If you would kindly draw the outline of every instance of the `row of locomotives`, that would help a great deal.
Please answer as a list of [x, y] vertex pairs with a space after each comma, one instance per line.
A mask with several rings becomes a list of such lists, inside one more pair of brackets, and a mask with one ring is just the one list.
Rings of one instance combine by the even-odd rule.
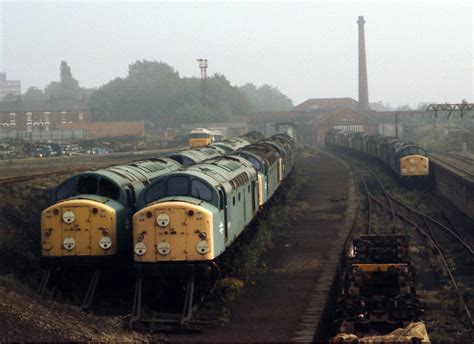
[[216, 157], [224, 155], [226, 151], [218, 146], [208, 146], [204, 147], [200, 147], [192, 149], [189, 149], [169, 154], [168, 157], [178, 162], [184, 167], [190, 166], [205, 160]]
[[[70, 177], [54, 188], [51, 194], [50, 206], [41, 213], [41, 265], [46, 271], [39, 287], [39, 294], [44, 295], [52, 284], [56, 288], [59, 281], [68, 279], [70, 284], [75, 284], [74, 277], [81, 280], [80, 276], [92, 274], [82, 306], [86, 309], [91, 305], [101, 274], [105, 270], [122, 269], [133, 264], [132, 237], [132, 216], [137, 210], [139, 196], [145, 187], [160, 177], [206, 160], [222, 156], [228, 152], [248, 145], [252, 142], [238, 137], [234, 143], [231, 139], [227, 146], [227, 150], [219, 147], [208, 146], [174, 153], [162, 158], [142, 160], [98, 170], [82, 172]], [[249, 133], [253, 138], [257, 137], [258, 133]]]
[[255, 131], [251, 131], [239, 137], [240, 138], [226, 139], [224, 140], [222, 133], [217, 130], [212, 130], [201, 128], [196, 129], [192, 130], [189, 136], [189, 144], [191, 149], [201, 147], [211, 146], [216, 146], [217, 143], [223, 142], [228, 143], [223, 145], [217, 145], [218, 147], [221, 146], [226, 147], [230, 144], [231, 146], [237, 143], [242, 141], [246, 142], [253, 143], [264, 138], [260, 132]]
[[429, 175], [429, 159], [425, 150], [417, 145], [412, 143], [405, 143], [397, 138], [376, 134], [370, 134], [359, 132], [347, 132], [334, 129], [331, 129], [326, 132], [325, 141], [326, 146], [344, 150], [359, 154], [363, 156], [375, 158], [391, 169], [403, 181], [410, 185], [425, 184]]
[[344, 269], [342, 273], [340, 294], [337, 300], [334, 315], [334, 336], [330, 342], [337, 343], [378, 342], [423, 343], [429, 343], [429, 338], [425, 326], [422, 321], [423, 309], [421, 301], [416, 292], [415, 285], [415, 270], [410, 261], [408, 239], [406, 235], [396, 234], [386, 235], [363, 235], [353, 241], [349, 246]]
[[133, 237], [136, 280], [131, 325], [151, 322], [166, 327], [186, 326], [190, 324], [200, 299], [209, 291], [220, 274], [218, 262], [271, 198], [290, 172], [294, 163], [293, 140], [286, 135], [280, 134], [244, 147], [233, 154], [208, 160], [157, 179], [145, 188], [139, 199], [139, 210], [133, 217]]
[[71, 176], [53, 190], [49, 207], [41, 213], [41, 266], [47, 269], [38, 291], [43, 295], [47, 290], [52, 272], [63, 273], [65, 269], [95, 270], [82, 306], [86, 308], [90, 306], [102, 269], [130, 262], [131, 236], [131, 216], [135, 212], [138, 194], [155, 178], [180, 169], [182, 165], [169, 158], [142, 160], [124, 165], [118, 165], [103, 169], [84, 172]]

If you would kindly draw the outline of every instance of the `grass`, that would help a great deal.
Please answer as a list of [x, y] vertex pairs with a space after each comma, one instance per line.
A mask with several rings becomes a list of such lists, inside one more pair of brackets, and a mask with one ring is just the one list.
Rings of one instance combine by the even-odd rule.
[[[263, 255], [271, 248], [276, 237], [285, 237], [290, 235], [289, 223], [291, 216], [296, 216], [305, 209], [304, 202], [296, 202], [296, 192], [304, 181], [294, 171], [280, 189], [254, 222], [246, 229], [219, 260], [218, 264], [222, 270], [223, 278], [218, 281], [214, 293], [203, 306], [207, 312], [214, 313], [213, 317], [217, 323], [222, 325], [228, 321], [230, 316], [229, 306], [244, 286], [250, 276], [268, 271], [268, 267], [262, 259]], [[306, 150], [304, 154], [310, 154]]]
[[46, 179], [39, 179], [27, 182], [4, 185], [0, 189], [0, 275], [13, 274], [20, 280], [33, 288], [37, 288], [38, 279], [40, 274], [39, 262], [40, 250], [40, 218], [42, 210], [48, 206], [51, 188], [61, 181], [63, 177], [54, 177]]
[[[456, 343], [474, 338], [474, 332], [467, 320], [464, 308], [461, 306], [457, 292], [452, 286], [445, 268], [439, 256], [431, 244], [413, 228], [400, 220], [399, 223], [404, 231], [410, 237], [410, 244], [411, 262], [418, 272], [429, 272], [425, 279], [417, 278], [417, 285], [419, 290], [425, 289], [432, 290], [435, 295], [432, 300], [425, 300], [429, 303], [425, 319], [427, 323], [429, 335], [433, 343]], [[410, 190], [400, 185], [394, 176], [379, 166], [372, 166], [373, 170], [377, 173], [381, 181], [390, 193], [397, 199], [425, 214], [438, 218], [441, 211], [441, 203], [434, 193], [429, 191]], [[356, 228], [363, 228], [367, 211], [365, 203], [363, 187], [359, 186], [357, 190], [363, 205], [356, 217]], [[470, 309], [474, 309], [474, 300], [473, 289], [461, 286], [465, 300], [470, 305]], [[383, 217], [375, 217], [374, 222], [375, 228], [380, 227], [386, 224], [387, 219]], [[448, 264], [455, 270], [455, 261], [448, 256]]]

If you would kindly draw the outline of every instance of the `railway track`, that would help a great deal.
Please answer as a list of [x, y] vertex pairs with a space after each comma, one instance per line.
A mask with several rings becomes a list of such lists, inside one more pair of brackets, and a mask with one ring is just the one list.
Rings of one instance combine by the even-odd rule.
[[[430, 158], [433, 158], [452, 168], [461, 172], [467, 175], [472, 178], [474, 178], [474, 159], [473, 159], [456, 154], [450, 153], [433, 152], [429, 154]], [[469, 166], [467, 168], [460, 166], [459, 161], [463, 162], [464, 164]]]
[[67, 169], [69, 170], [64, 170], [52, 172], [39, 173], [8, 177], [0, 178], [0, 185], [11, 184], [28, 181], [40, 178], [44, 178], [53, 176], [57, 176], [69, 174], [74, 172], [76, 170], [72, 169]]
[[[474, 252], [473, 247], [458, 228], [454, 224], [447, 214], [442, 214], [448, 224], [443, 223], [435, 218], [417, 210], [398, 199], [389, 193], [375, 172], [368, 166], [360, 162], [355, 162], [351, 164], [361, 179], [366, 195], [368, 210], [368, 223], [367, 234], [380, 233], [387, 233], [387, 228], [375, 228], [373, 220], [374, 216], [383, 217], [378, 212], [383, 211], [392, 218], [392, 233], [396, 234], [400, 233], [402, 227], [408, 230], [414, 229], [429, 242], [436, 252], [450, 281], [458, 296], [459, 301], [470, 324], [474, 327], [474, 316], [463, 295], [463, 285], [472, 287], [474, 283]], [[403, 222], [406, 226], [402, 226], [399, 222]], [[345, 159], [349, 157], [344, 154]]]
[[[102, 164], [87, 165], [91, 162], [81, 161], [80, 156], [73, 162], [77, 162], [77, 165], [71, 164], [71, 167], [66, 169], [59, 169], [55, 171], [51, 171], [34, 173], [28, 173], [0, 178], [0, 185], [16, 183], [28, 181], [40, 178], [44, 178], [52, 176], [58, 176], [71, 174], [75, 172], [91, 169], [104, 168], [127, 161], [127, 162], [139, 159], [144, 159], [154, 157], [163, 156], [167, 154], [184, 148], [183, 147], [175, 149], [168, 149], [138, 152], [116, 153], [102, 157]], [[90, 158], [92, 156], [85, 156], [86, 158]]]
[[468, 164], [474, 164], [474, 158], [469, 157], [458, 153], [450, 152], [436, 152], [436, 153], [448, 156], [464, 162]]

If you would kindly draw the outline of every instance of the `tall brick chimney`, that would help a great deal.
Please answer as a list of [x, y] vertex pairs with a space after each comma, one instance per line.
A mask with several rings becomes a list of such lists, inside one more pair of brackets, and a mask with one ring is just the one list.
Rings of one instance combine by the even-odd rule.
[[359, 106], [360, 110], [370, 110], [369, 106], [368, 95], [367, 69], [366, 57], [365, 40], [364, 25], [365, 21], [363, 16], [359, 16], [357, 21], [358, 25], [359, 33]]

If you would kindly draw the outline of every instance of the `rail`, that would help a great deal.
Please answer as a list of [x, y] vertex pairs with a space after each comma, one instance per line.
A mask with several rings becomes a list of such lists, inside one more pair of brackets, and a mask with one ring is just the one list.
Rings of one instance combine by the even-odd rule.
[[[459, 156], [455, 154], [449, 153], [429, 153], [429, 158], [434, 158], [444, 164], [469, 176], [469, 177], [474, 178], [474, 172], [468, 170], [460, 166], [454, 162], [447, 159], [457, 159], [455, 160], [466, 162], [461, 159], [459, 159]], [[469, 160], [470, 161], [466, 163], [474, 166], [474, 161], [472, 161], [468, 158], [465, 158]]]
[[[433, 225], [449, 234], [466, 249], [468, 255], [474, 256], [474, 250], [465, 239], [460, 234], [449, 218], [449, 222], [454, 229], [454, 231], [432, 217], [417, 210], [407, 205], [390, 194], [374, 171], [366, 165], [360, 162], [356, 162], [357, 165], [363, 166], [366, 171], [370, 171], [380, 188], [385, 199], [385, 202], [378, 199], [369, 189], [368, 182], [359, 169], [355, 169], [357, 173], [361, 178], [365, 190], [368, 203], [369, 215], [369, 222], [368, 235], [373, 232], [372, 223], [372, 212], [374, 208], [372, 203], [377, 205], [392, 215], [395, 234], [399, 229], [397, 225], [396, 218], [400, 219], [414, 228], [430, 242], [438, 254], [453, 286], [457, 293], [459, 301], [463, 308], [466, 315], [470, 322], [471, 326], [474, 326], [474, 319], [472, 314], [460, 288], [459, 284], [453, 271], [449, 264], [446, 254], [442, 248], [442, 244], [436, 239], [432, 226]], [[354, 162], [349, 164], [354, 167]], [[448, 217], [444, 213], [443, 216]]]

